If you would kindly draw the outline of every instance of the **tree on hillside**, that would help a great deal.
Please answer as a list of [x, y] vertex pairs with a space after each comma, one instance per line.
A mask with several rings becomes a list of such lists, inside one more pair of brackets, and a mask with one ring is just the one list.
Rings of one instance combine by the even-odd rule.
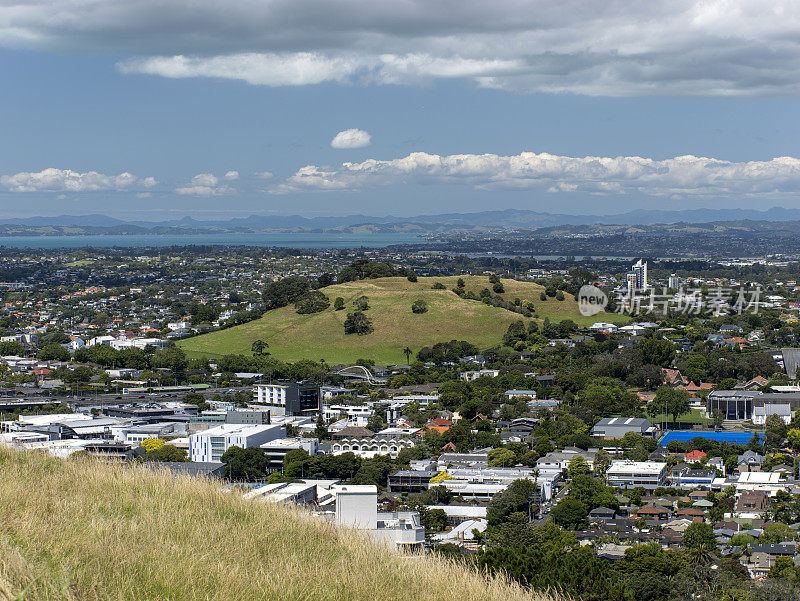
[[406, 358], [406, 363], [410, 365], [410, 358], [413, 353], [413, 351], [407, 346], [402, 351]]
[[656, 415], [663, 412], [673, 417], [673, 422], [677, 422], [679, 417], [690, 411], [688, 392], [681, 389], [664, 386], [657, 389], [655, 397], [648, 406], [649, 411], [651, 415]]
[[254, 355], [261, 356], [265, 354], [265, 350], [269, 345], [264, 340], [258, 339], [253, 342], [251, 346], [251, 350]]
[[344, 309], [345, 307], [344, 299], [341, 297], [337, 297], [334, 302], [334, 310], [338, 311]]
[[323, 293], [318, 290], [313, 290], [296, 299], [294, 303], [295, 309], [298, 314], [310, 314], [322, 312], [329, 307], [331, 303], [329, 298]]
[[423, 299], [417, 299], [411, 304], [411, 309], [414, 314], [421, 314], [427, 312], [428, 309], [426, 301]]
[[371, 333], [374, 329], [370, 320], [362, 311], [356, 311], [348, 315], [344, 323], [344, 328], [345, 334], [354, 334], [365, 335]]
[[271, 309], [286, 306], [305, 294], [309, 291], [310, 287], [309, 283], [305, 279], [295, 276], [290, 276], [271, 283], [266, 287], [262, 295], [266, 308]]
[[364, 295], [354, 299], [353, 304], [358, 311], [365, 311], [369, 309], [368, 297]]
[[513, 347], [517, 342], [526, 340], [527, 334], [525, 326], [522, 320], [518, 320], [509, 324], [506, 332], [503, 337], [503, 345]]

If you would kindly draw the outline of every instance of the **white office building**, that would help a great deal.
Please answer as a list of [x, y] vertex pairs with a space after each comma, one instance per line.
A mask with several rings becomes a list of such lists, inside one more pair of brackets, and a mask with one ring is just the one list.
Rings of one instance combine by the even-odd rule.
[[338, 404], [334, 405], [323, 405], [323, 418], [327, 424], [338, 420], [345, 414], [350, 421], [359, 422], [358, 425], [362, 425], [361, 420], [365, 426], [368, 418], [374, 414], [374, 408], [370, 405], [355, 405]]
[[616, 487], [626, 487], [630, 488], [641, 487], [650, 490], [666, 485], [668, 473], [668, 464], [664, 462], [645, 461], [641, 462], [626, 460], [614, 461], [606, 474], [608, 485]]
[[258, 447], [271, 441], [286, 437], [286, 429], [278, 425], [252, 425], [222, 424], [222, 425], [192, 434], [190, 438], [190, 460], [194, 462], [215, 462], [220, 461], [222, 456], [230, 447], [237, 446], [243, 448]]
[[761, 491], [772, 497], [776, 495], [778, 491], [787, 489], [788, 485], [785, 475], [779, 472], [745, 472], [740, 474], [735, 485], [737, 494], [745, 492]]

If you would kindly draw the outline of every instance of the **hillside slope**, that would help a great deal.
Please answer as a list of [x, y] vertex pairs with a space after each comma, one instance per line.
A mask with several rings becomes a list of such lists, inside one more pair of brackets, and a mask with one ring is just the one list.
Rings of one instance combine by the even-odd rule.
[[[272, 355], [281, 360], [324, 359], [330, 364], [354, 362], [361, 358], [373, 359], [379, 364], [406, 363], [402, 351], [407, 345], [415, 352], [424, 346], [455, 339], [468, 341], [483, 349], [498, 344], [510, 323], [524, 318], [519, 314], [474, 300], [463, 299], [450, 290], [456, 286], [457, 277], [441, 277], [421, 278], [413, 284], [405, 278], [396, 277], [343, 283], [321, 289], [333, 301], [337, 296], [344, 299], [346, 308], [337, 312], [331, 307], [321, 313], [299, 316], [292, 305], [267, 312], [261, 319], [229, 329], [211, 333], [181, 341], [180, 346], [191, 355], [204, 355], [212, 358], [228, 353], [249, 353], [253, 340], [260, 339], [266, 341]], [[579, 314], [576, 300], [568, 294], [562, 302], [551, 298], [544, 302], [539, 299], [543, 289], [538, 283], [502, 280], [505, 291], [501, 296], [512, 302], [516, 298], [534, 303], [538, 319], [549, 318], [552, 322], [570, 318], [578, 324], [590, 324], [596, 321], [628, 321], [625, 316], [604, 313], [588, 319]], [[345, 335], [343, 325], [354, 300], [363, 295], [369, 298], [370, 309], [366, 313], [374, 325], [374, 332], [365, 336]], [[493, 288], [486, 276], [463, 276], [466, 290], [478, 293], [484, 288]], [[428, 313], [414, 314], [411, 310], [412, 302], [421, 298], [427, 302]], [[431, 289], [436, 281], [447, 286], [444, 290]]]
[[204, 480], [178, 479], [140, 467], [108, 466], [86, 458], [60, 460], [36, 452], [20, 453], [0, 447], [0, 599], [51, 600], [199, 600], [308, 599], [336, 601], [391, 600], [472, 601], [545, 601], [545, 596], [527, 594], [519, 588], [496, 579], [491, 580], [434, 558], [402, 558], [384, 552], [357, 533], [342, 529], [284, 506], [245, 500]]

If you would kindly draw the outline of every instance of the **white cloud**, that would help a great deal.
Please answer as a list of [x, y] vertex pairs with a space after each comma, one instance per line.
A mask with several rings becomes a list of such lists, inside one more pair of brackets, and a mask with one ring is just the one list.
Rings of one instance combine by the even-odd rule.
[[239, 172], [235, 170], [228, 170], [222, 178], [229, 181], [233, 181], [239, 179]]
[[736, 162], [687, 155], [664, 160], [640, 157], [574, 157], [528, 152], [510, 156], [487, 154], [438, 155], [418, 152], [391, 161], [371, 159], [358, 163], [343, 163], [337, 167], [322, 167], [307, 165], [272, 189], [272, 193], [288, 193], [304, 191], [356, 191], [371, 187], [412, 184], [417, 185], [461, 184], [481, 189], [539, 189], [550, 193], [581, 192], [600, 195], [638, 193], [654, 196], [726, 197], [731, 196], [774, 197], [800, 194], [800, 158], [780, 157], [767, 161]]
[[348, 129], [338, 132], [330, 143], [331, 147], [338, 149], [353, 149], [366, 147], [371, 144], [371, 137], [369, 133], [363, 130], [357, 129]]
[[180, 78], [203, 77], [240, 80], [256, 85], [277, 86], [299, 86], [334, 81], [344, 83], [361, 71], [367, 71], [367, 65], [364, 60], [354, 57], [330, 57], [310, 52], [285, 54], [267, 54], [251, 53], [217, 56], [208, 58], [179, 56], [142, 58], [119, 62], [118, 67], [122, 73], [135, 73], [157, 75], [169, 78]]
[[0, 4], [0, 46], [64, 52], [88, 52], [133, 57], [120, 63], [121, 71], [175, 77], [209, 77], [240, 80], [259, 85], [306, 85], [332, 81], [344, 84], [396, 83], [411, 84], [445, 78], [468, 78], [481, 86], [517, 90], [617, 96], [656, 94], [687, 95], [783, 95], [800, 93], [800, 3], [788, 0], [678, 0], [590, 2], [583, 0], [494, 0], [462, 0], [455, 11], [449, 3], [412, 0], [379, 3], [372, 0], [287, 0], [231, 2], [224, 0], [172, 0], [166, 4], [161, 0], [27, 0]]
[[179, 187], [174, 190], [175, 193], [181, 195], [206, 196], [219, 196], [232, 194], [236, 192], [235, 188], [224, 184], [219, 186], [219, 179], [214, 175], [210, 173], [201, 173], [192, 177], [188, 184]]
[[264, 179], [264, 180], [273, 178], [274, 176], [273, 172], [267, 171], [263, 171], [259, 172], [256, 172], [253, 176], [259, 179]]
[[127, 172], [116, 175], [105, 175], [94, 171], [82, 172], [52, 168], [48, 168], [38, 172], [21, 172], [16, 174], [0, 176], [0, 184], [14, 192], [62, 191], [69, 192], [115, 191], [142, 188], [150, 188], [156, 185], [157, 181], [153, 177], [139, 178]]

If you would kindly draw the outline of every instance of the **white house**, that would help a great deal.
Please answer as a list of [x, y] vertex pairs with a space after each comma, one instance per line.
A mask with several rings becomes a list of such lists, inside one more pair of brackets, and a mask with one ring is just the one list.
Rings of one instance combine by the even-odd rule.
[[100, 336], [92, 338], [86, 343], [86, 346], [92, 346], [103, 345], [110, 346], [113, 340], [117, 340], [113, 336], [105, 335], [104, 336]]
[[596, 322], [589, 327], [589, 330], [596, 331], [603, 331], [611, 333], [615, 333], [618, 329], [616, 325], [610, 323], [600, 322]]
[[495, 369], [482, 369], [480, 370], [466, 371], [461, 373], [460, 376], [461, 380], [469, 382], [477, 379], [481, 377], [487, 377], [494, 378], [499, 376], [500, 371]]
[[81, 348], [87, 345], [84, 340], [80, 338], [73, 338], [70, 342], [63, 345], [69, 352], [73, 353]]
[[782, 419], [787, 425], [792, 421], [793, 414], [790, 403], [772, 403], [759, 406], [754, 406], [753, 408], [752, 421], [754, 425], [765, 425], [767, 417], [770, 415], [776, 415]]

